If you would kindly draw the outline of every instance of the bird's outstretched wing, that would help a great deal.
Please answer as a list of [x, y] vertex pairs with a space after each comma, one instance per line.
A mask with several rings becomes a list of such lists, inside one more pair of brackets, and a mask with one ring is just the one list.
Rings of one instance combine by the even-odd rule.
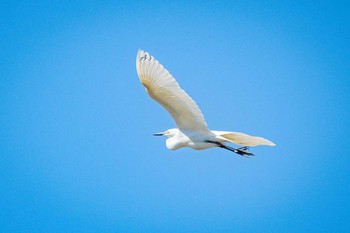
[[149, 95], [160, 104], [169, 112], [176, 123], [178, 128], [197, 131], [208, 130], [205, 120], [201, 111], [193, 99], [183, 90], [172, 76], [154, 57], [149, 55], [150, 54], [139, 49], [136, 59], [136, 67], [139, 78]]

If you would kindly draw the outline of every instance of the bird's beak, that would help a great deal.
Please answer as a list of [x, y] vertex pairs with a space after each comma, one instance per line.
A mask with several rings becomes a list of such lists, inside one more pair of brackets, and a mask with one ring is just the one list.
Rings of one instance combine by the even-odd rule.
[[162, 132], [160, 133], [154, 133], [153, 136], [163, 136], [165, 134]]

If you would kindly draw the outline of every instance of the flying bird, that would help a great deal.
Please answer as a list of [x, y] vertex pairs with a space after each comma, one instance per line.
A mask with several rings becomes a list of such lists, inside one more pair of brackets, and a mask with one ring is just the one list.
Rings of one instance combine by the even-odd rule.
[[[169, 150], [176, 150], [184, 147], [188, 147], [199, 150], [215, 147], [223, 148], [245, 157], [250, 157], [254, 154], [248, 151], [249, 147], [262, 145], [275, 146], [275, 144], [268, 140], [261, 137], [251, 136], [240, 132], [218, 131], [208, 129], [207, 124], [201, 111], [193, 99], [180, 87], [178, 83], [166, 69], [150, 54], [139, 49], [136, 58], [136, 69], [140, 80], [150, 97], [156, 101], [168, 111], [176, 123], [177, 128], [169, 129], [163, 132], [154, 134], [156, 136], [167, 136], [166, 145]], [[233, 148], [226, 143], [233, 143], [239, 145], [239, 148]]]

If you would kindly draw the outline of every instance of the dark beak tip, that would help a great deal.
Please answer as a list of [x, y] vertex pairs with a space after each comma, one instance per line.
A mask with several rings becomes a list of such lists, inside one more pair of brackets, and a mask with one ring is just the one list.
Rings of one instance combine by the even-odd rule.
[[154, 133], [153, 136], [163, 136], [165, 134], [161, 133]]

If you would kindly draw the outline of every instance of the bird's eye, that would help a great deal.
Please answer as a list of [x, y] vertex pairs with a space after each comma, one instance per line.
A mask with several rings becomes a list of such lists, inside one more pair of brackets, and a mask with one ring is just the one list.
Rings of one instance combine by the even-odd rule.
[[164, 134], [167, 134], [165, 135], [169, 134], [169, 133], [168, 129], [167, 132], [166, 130]]

